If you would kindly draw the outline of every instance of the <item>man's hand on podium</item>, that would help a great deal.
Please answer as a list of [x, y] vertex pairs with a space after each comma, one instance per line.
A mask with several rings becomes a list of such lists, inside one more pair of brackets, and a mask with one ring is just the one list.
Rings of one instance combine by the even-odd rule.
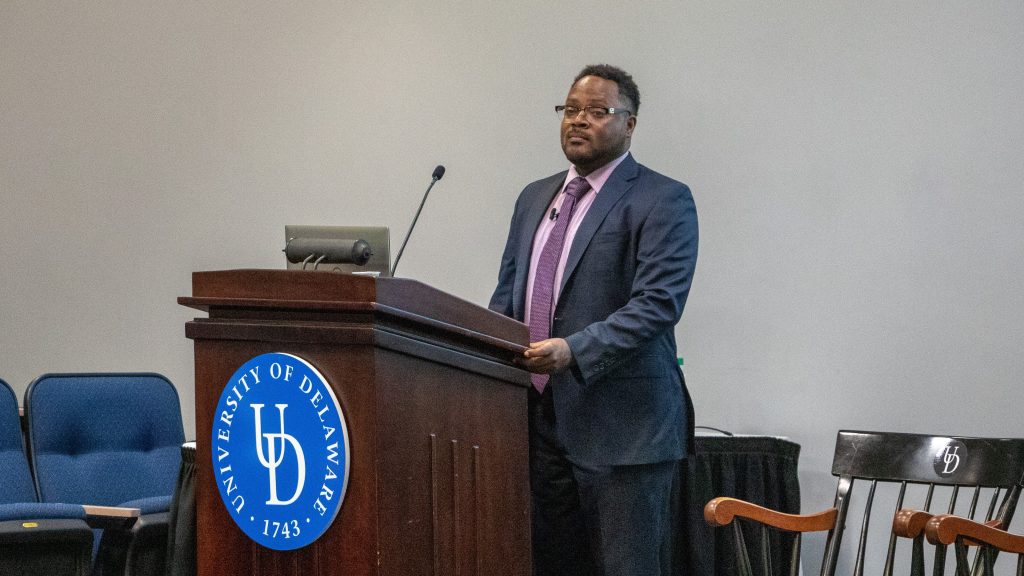
[[519, 359], [519, 363], [530, 372], [548, 374], [560, 372], [573, 365], [574, 359], [571, 349], [565, 339], [559, 338], [550, 338], [539, 342], [531, 343], [529, 348], [524, 353], [523, 358]]

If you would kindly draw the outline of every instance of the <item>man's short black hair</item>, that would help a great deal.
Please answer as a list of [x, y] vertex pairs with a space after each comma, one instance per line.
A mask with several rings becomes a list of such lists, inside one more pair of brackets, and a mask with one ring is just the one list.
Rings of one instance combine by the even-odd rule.
[[628, 104], [632, 104], [632, 110], [634, 114], [638, 113], [640, 103], [639, 90], [631, 75], [617, 67], [605, 64], [599, 64], [595, 65], [588, 65], [577, 75], [573, 82], [573, 85], [585, 76], [594, 76], [615, 82], [617, 83], [620, 97], [628, 100]]

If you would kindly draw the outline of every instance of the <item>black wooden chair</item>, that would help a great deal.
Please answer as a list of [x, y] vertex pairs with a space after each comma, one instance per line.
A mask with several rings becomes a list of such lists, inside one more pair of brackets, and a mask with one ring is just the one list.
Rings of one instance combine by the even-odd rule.
[[[714, 526], [733, 525], [738, 576], [798, 575], [801, 542], [803, 533], [826, 532], [821, 576], [834, 576], [842, 558], [853, 560], [852, 575], [868, 573], [925, 575], [923, 540], [919, 533], [912, 543], [899, 545], [897, 532], [891, 528], [897, 515], [914, 518], [922, 527], [942, 501], [944, 511], [1008, 526], [1021, 491], [1019, 481], [1024, 471], [1024, 440], [947, 437], [900, 433], [839, 431], [831, 473], [839, 478], [833, 507], [808, 515], [785, 514], [733, 498], [715, 498], [704, 507], [705, 521]], [[853, 499], [863, 502], [855, 554], [850, 545], [844, 548], [844, 532], [849, 520], [856, 520], [859, 502], [850, 516]], [[933, 569], [940, 575], [945, 564], [944, 547], [936, 547]], [[887, 536], [869, 538], [869, 527], [882, 524], [888, 537], [888, 546], [883, 546]], [[865, 567], [869, 562], [881, 561], [884, 548], [884, 563], [879, 570]], [[879, 511], [872, 522], [872, 511]], [[902, 567], [894, 568], [898, 558]]]

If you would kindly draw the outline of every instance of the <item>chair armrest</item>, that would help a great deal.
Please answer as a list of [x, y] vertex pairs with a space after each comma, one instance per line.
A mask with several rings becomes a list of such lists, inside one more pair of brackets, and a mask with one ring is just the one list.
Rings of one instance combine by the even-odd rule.
[[[893, 532], [898, 536], [913, 539], [925, 533], [927, 523], [937, 515], [926, 512], [912, 509], [902, 509], [894, 516], [893, 527]], [[1003, 528], [997, 519], [978, 524], [997, 529]], [[969, 542], [968, 545], [976, 545]]]
[[933, 517], [925, 526], [925, 532], [931, 544], [953, 544], [960, 535], [974, 543], [981, 542], [995, 547], [1002, 551], [1020, 554], [1024, 554], [1024, 535], [1012, 534], [996, 527], [957, 516], [944, 514]]
[[132, 527], [138, 519], [140, 515], [140, 510], [135, 508], [84, 505], [86, 516], [85, 520], [93, 528], [121, 530], [126, 530]]
[[901, 509], [895, 515], [893, 521], [893, 533], [901, 537], [913, 539], [923, 534], [927, 523], [934, 515], [930, 513], [913, 509]]
[[735, 517], [750, 519], [778, 529], [796, 532], [809, 532], [829, 530], [834, 527], [837, 515], [837, 511], [834, 507], [812, 515], [799, 515], [787, 514], [768, 509], [745, 501], [727, 497], [719, 497], [710, 501], [704, 508], [704, 516], [707, 523], [713, 526], [723, 526], [732, 522]]

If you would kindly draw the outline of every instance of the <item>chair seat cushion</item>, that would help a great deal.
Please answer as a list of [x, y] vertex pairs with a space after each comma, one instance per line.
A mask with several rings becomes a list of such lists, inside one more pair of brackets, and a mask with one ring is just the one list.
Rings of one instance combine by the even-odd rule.
[[17, 503], [15, 504], [0, 504], [0, 521], [16, 520], [51, 519], [84, 519], [86, 515], [82, 505], [57, 503]]
[[172, 498], [171, 494], [166, 496], [158, 496], [133, 500], [122, 503], [118, 506], [129, 508], [139, 508], [142, 515], [169, 511]]

